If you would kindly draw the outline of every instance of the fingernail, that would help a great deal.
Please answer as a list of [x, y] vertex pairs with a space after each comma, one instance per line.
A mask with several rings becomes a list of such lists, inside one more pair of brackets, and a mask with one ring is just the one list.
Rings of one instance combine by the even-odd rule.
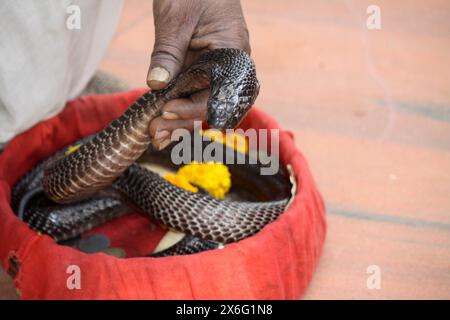
[[155, 141], [156, 140], [159, 140], [165, 138], [167, 138], [170, 134], [171, 133], [167, 130], [157, 130], [154, 136]]
[[168, 81], [170, 76], [168, 71], [165, 69], [161, 67], [156, 67], [150, 70], [147, 78], [147, 82], [151, 87], [154, 86], [158, 86], [162, 84], [166, 84]]
[[174, 120], [179, 119], [179, 118], [178, 114], [174, 113], [175, 112], [164, 111], [162, 115], [162, 118], [168, 120]]
[[159, 144], [157, 148], [159, 150], [161, 150], [168, 146], [171, 142], [171, 140], [169, 139], [164, 139], [166, 140], [162, 140]]

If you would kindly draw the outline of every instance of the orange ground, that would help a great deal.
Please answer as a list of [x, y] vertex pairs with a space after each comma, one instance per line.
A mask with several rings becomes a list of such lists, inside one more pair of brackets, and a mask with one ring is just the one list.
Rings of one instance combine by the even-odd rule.
[[[328, 208], [328, 234], [322, 259], [305, 298], [310, 299], [331, 299], [450, 298], [450, 21], [450, 3], [446, 1], [375, 1], [381, 9], [382, 30], [369, 32], [366, 27], [366, 9], [373, 1], [242, 0], [250, 31], [252, 48], [262, 86], [257, 104], [295, 133], [297, 145], [306, 155]], [[153, 40], [151, 0], [127, 0], [116, 36], [101, 67], [128, 81], [132, 87], [144, 87]], [[381, 289], [369, 290], [366, 285], [368, 265], [378, 265], [381, 270]], [[13, 297], [13, 287], [3, 273], [0, 277], [0, 297]]]

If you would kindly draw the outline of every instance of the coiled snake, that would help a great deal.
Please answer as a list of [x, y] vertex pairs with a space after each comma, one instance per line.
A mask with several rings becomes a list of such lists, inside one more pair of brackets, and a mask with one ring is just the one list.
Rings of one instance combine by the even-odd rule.
[[[284, 211], [289, 199], [290, 184], [285, 176], [280, 174], [267, 183], [278, 181], [278, 199], [260, 202], [217, 200], [203, 193], [192, 193], [172, 185], [155, 173], [144, 169], [134, 162], [148, 149], [151, 139], [148, 129], [150, 121], [160, 114], [162, 106], [169, 100], [187, 96], [197, 91], [209, 88], [211, 93], [208, 101], [207, 120], [209, 126], [221, 130], [237, 126], [254, 102], [259, 91], [255, 68], [251, 58], [243, 51], [236, 49], [217, 49], [205, 53], [193, 64], [167, 85], [165, 89], [144, 94], [121, 116], [96, 135], [82, 144], [79, 149], [68, 155], [62, 153], [39, 165], [16, 185], [13, 194], [13, 202], [24, 219], [35, 229], [51, 235], [59, 241], [85, 231], [105, 221], [123, 206], [123, 198], [162, 224], [190, 235], [182, 245], [186, 248], [190, 245], [201, 249], [172, 250], [172, 253], [188, 253], [213, 248], [208, 241], [231, 243], [252, 235], [274, 220]], [[40, 197], [29, 209], [25, 208], [35, 191], [42, 188], [48, 197]], [[250, 165], [241, 165], [240, 173], [246, 175], [253, 173]], [[113, 193], [108, 194], [98, 193], [112, 185]], [[255, 176], [247, 181], [256, 180]], [[253, 186], [258, 188], [258, 182]]]

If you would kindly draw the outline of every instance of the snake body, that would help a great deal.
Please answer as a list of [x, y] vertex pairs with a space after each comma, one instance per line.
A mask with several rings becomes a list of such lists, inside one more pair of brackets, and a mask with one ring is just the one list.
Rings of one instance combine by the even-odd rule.
[[250, 108], [256, 98], [259, 91], [259, 86], [253, 61], [244, 51], [236, 49], [218, 49], [210, 51], [203, 55], [191, 66], [172, 81], [168, 85], [165, 89], [159, 91], [146, 93], [133, 104], [127, 111], [74, 153], [53, 162], [46, 167], [43, 180], [43, 186], [49, 198], [57, 202], [68, 202], [87, 197], [108, 186], [130, 166], [149, 146], [151, 139], [148, 129], [150, 121], [160, 114], [162, 106], [169, 100], [184, 97], [203, 89], [210, 88], [211, 94], [208, 103], [207, 121], [210, 126], [219, 129], [233, 128], [239, 123]]
[[246, 202], [222, 200], [215, 199], [206, 194], [200, 193], [193, 193], [177, 187], [163, 180], [155, 173], [144, 169], [134, 164], [121, 177], [116, 184], [116, 188], [135, 204], [144, 212], [150, 212], [155, 219], [167, 226], [202, 239], [215, 241], [223, 243], [229, 243], [237, 241], [254, 234], [267, 224], [275, 220], [284, 210], [288, 199], [266, 202]]
[[[122, 198], [165, 225], [187, 234], [190, 238], [184, 241], [194, 247], [210, 247], [205, 241], [228, 243], [240, 240], [254, 234], [274, 220], [284, 211], [289, 199], [288, 193], [281, 193], [279, 199], [267, 201], [247, 202], [214, 199], [206, 194], [189, 192], [172, 185], [155, 173], [144, 169], [134, 162], [148, 149], [151, 138], [148, 132], [149, 122], [160, 114], [162, 106], [169, 100], [187, 96], [202, 89], [210, 88], [211, 94], [208, 102], [207, 121], [210, 126], [222, 130], [235, 127], [242, 119], [255, 100], [259, 90], [254, 64], [245, 52], [235, 49], [216, 49], [208, 52], [160, 91], [146, 93], [140, 98], [120, 117], [91, 139], [81, 145], [79, 149], [68, 155], [61, 153], [40, 165], [22, 181], [18, 183], [12, 198], [18, 209], [26, 194], [33, 195], [33, 191], [42, 189], [48, 197], [38, 197], [30, 208], [23, 213], [24, 219], [37, 230], [42, 231], [62, 240], [93, 227], [122, 211]], [[98, 192], [112, 185], [113, 196]], [[284, 179], [283, 190], [288, 190]], [[172, 252], [180, 253], [179, 249]]]

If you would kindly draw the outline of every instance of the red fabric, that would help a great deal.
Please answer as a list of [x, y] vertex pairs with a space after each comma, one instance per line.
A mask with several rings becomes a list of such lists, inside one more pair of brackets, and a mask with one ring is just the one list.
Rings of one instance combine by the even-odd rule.
[[[161, 258], [142, 258], [136, 257], [149, 251], [162, 236], [163, 231], [144, 218], [133, 214], [115, 220], [97, 229], [111, 237], [114, 246], [125, 247], [128, 255], [135, 258], [120, 259], [104, 254], [86, 254], [71, 248], [58, 245], [48, 236], [37, 234], [16, 218], [10, 207], [11, 186], [28, 170], [40, 160], [50, 155], [58, 149], [100, 129], [124, 111], [144, 91], [136, 90], [130, 92], [105, 96], [84, 97], [69, 103], [62, 113], [37, 125], [10, 142], [0, 159], [0, 257], [4, 270], [10, 269], [10, 258], [14, 257], [21, 266], [14, 280], [24, 299], [295, 299], [300, 298], [311, 278], [321, 252], [326, 230], [324, 205], [304, 158], [295, 146], [291, 132], [280, 130], [280, 150], [283, 164], [290, 163], [294, 169], [298, 185], [297, 193], [294, 202], [288, 210], [273, 223], [267, 226], [256, 235], [227, 246], [223, 249], [192, 255]], [[259, 109], [253, 108], [241, 125], [244, 128], [278, 128], [277, 123]], [[69, 276], [66, 272], [69, 265], [78, 265], [81, 271], [81, 289], [69, 290], [66, 284]]]

